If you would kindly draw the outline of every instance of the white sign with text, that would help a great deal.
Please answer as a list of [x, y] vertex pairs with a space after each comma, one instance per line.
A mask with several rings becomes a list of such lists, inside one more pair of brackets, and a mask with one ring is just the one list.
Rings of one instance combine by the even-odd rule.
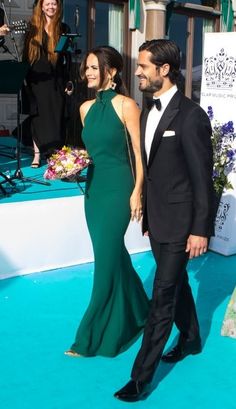
[[[204, 40], [204, 49], [202, 73], [201, 96], [201, 105], [206, 112], [210, 105], [213, 110], [214, 120], [220, 123], [225, 123], [232, 120], [236, 131], [236, 49], [235, 45], [236, 41], [236, 32], [226, 33], [206, 33]], [[236, 175], [232, 171], [229, 177], [232, 184], [233, 188], [226, 191], [222, 195], [215, 222], [215, 237], [211, 238], [209, 248], [224, 255], [231, 255], [236, 253]]]

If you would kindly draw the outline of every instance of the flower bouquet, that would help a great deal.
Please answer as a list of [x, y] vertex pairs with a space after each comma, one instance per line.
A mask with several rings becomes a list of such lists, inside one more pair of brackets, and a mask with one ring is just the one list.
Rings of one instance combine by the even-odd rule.
[[222, 124], [216, 121], [212, 122], [214, 118], [213, 111], [212, 107], [210, 105], [207, 112], [210, 119], [212, 123], [212, 134], [213, 156], [213, 178], [214, 188], [217, 195], [221, 195], [224, 189], [231, 189], [233, 188], [228, 178], [229, 173], [236, 169], [236, 149], [234, 148], [236, 140], [236, 135], [234, 131], [233, 123], [232, 121]]
[[54, 152], [48, 160], [48, 166], [44, 174], [44, 178], [52, 180], [58, 179], [70, 181], [79, 181], [79, 176], [82, 170], [88, 167], [90, 163], [92, 163], [91, 159], [88, 154], [86, 150], [64, 146], [63, 148]]
[[236, 287], [233, 292], [232, 296], [228, 305], [226, 311], [223, 323], [221, 330], [221, 335], [224, 336], [228, 336], [234, 338], [236, 338]]

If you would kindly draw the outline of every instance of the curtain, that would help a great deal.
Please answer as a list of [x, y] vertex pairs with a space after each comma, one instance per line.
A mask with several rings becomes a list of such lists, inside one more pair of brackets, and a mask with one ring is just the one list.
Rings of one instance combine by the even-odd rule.
[[222, 13], [221, 22], [221, 31], [224, 32], [228, 32], [232, 31], [233, 27], [233, 13], [232, 4], [231, 0], [221, 0], [221, 9]]
[[123, 50], [123, 7], [118, 5], [114, 5], [110, 4], [109, 7], [109, 11], [108, 32], [108, 37], [109, 45], [114, 47], [115, 48], [122, 54]]
[[132, 29], [139, 29], [140, 27], [140, 0], [129, 0], [129, 28]]
[[214, 21], [212, 20], [207, 19], [203, 19], [203, 33], [209, 32], [213, 32], [214, 30]]
[[208, 32], [214, 32], [214, 21], [209, 19], [203, 19], [203, 24], [202, 29], [203, 33], [202, 38], [202, 49], [204, 49], [204, 34]]

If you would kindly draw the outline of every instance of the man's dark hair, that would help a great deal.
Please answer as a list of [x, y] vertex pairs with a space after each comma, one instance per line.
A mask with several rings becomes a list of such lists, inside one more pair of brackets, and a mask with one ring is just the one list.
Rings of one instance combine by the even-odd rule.
[[139, 51], [143, 51], [145, 50], [151, 53], [150, 61], [158, 67], [159, 67], [165, 64], [169, 64], [170, 68], [168, 75], [169, 78], [172, 83], [176, 83], [179, 75], [180, 63], [180, 52], [179, 48], [176, 43], [170, 40], [162, 39], [153, 39], [145, 42], [139, 47]]

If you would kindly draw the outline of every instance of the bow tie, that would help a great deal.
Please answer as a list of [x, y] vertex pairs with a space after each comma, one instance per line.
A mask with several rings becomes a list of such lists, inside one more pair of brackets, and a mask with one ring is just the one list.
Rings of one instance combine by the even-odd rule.
[[147, 107], [149, 110], [154, 106], [156, 106], [157, 110], [159, 110], [160, 112], [161, 108], [161, 103], [160, 99], [150, 99], [150, 97], [147, 101]]

